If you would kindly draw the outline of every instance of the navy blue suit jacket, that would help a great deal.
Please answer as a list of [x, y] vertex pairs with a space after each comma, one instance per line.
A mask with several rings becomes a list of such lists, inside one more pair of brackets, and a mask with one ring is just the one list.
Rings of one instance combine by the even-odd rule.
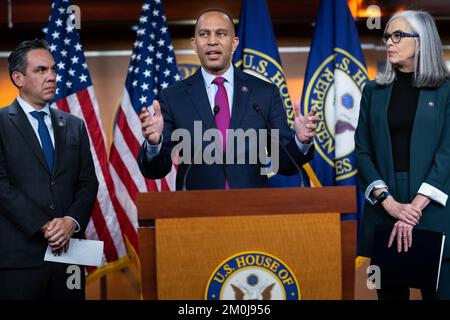
[[16, 100], [12, 105], [0, 110], [0, 268], [33, 268], [44, 264], [44, 254], [48, 243], [40, 229], [46, 222], [58, 217], [71, 216], [79, 223], [81, 230], [73, 237], [82, 237], [89, 222], [98, 187], [97, 181], [86, 129], [82, 120], [70, 114], [50, 108], [55, 144], [55, 161], [53, 170], [49, 171], [38, 139], [22, 108]]
[[[193, 145], [194, 121], [201, 121], [203, 133], [211, 123], [215, 128], [212, 110], [208, 99], [203, 77], [199, 69], [193, 76], [181, 81], [162, 91], [159, 99], [164, 119], [163, 142], [160, 154], [150, 161], [145, 160], [145, 143], [141, 146], [138, 156], [138, 161], [141, 172], [146, 178], [155, 179], [163, 178], [170, 172], [172, 163], [171, 158], [171, 150], [178, 142], [171, 142], [172, 132], [176, 129], [183, 128], [188, 130], [191, 134], [192, 151]], [[267, 129], [266, 120], [273, 129], [279, 129], [280, 135], [280, 144], [284, 145], [299, 167], [313, 158], [313, 146], [305, 156], [300, 152], [288, 124], [278, 89], [275, 85], [234, 69], [234, 89], [233, 106], [230, 124], [230, 129]], [[249, 144], [245, 145], [246, 160], [244, 164], [236, 164], [237, 151], [235, 150], [235, 159], [234, 164], [194, 164], [187, 177], [186, 189], [223, 189], [227, 178], [230, 188], [245, 188], [268, 187], [268, 177], [260, 174], [261, 163], [249, 164], [248, 151]], [[292, 175], [297, 173], [297, 169], [280, 147], [279, 173], [286, 175]], [[180, 164], [178, 168], [176, 183], [177, 190], [181, 190], [183, 186], [183, 180], [188, 164]], [[259, 105], [265, 118], [257, 113], [254, 108], [255, 104]], [[211, 142], [203, 142], [204, 149]]]

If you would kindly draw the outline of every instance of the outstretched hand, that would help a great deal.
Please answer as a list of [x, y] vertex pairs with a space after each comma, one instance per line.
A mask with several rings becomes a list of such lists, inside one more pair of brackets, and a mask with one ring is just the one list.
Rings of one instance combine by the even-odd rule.
[[294, 121], [294, 125], [297, 138], [300, 142], [304, 144], [308, 144], [312, 142], [314, 137], [316, 133], [317, 123], [319, 118], [318, 117], [316, 108], [312, 108], [308, 115], [304, 116], [300, 113], [300, 107], [297, 102], [294, 106], [294, 110], [295, 116]]
[[151, 144], [155, 145], [160, 143], [162, 133], [164, 125], [164, 122], [159, 102], [155, 99], [152, 104], [154, 112], [153, 115], [147, 108], [143, 107], [139, 117], [141, 124], [141, 128], [143, 137]]

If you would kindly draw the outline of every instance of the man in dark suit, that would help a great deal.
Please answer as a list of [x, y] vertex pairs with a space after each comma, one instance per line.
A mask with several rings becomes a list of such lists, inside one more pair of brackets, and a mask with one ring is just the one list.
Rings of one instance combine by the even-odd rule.
[[68, 250], [69, 239], [73, 237], [81, 238], [89, 221], [98, 186], [86, 129], [82, 120], [72, 115], [49, 107], [49, 103], [55, 96], [56, 84], [55, 63], [44, 41], [40, 40], [22, 42], [9, 56], [9, 72], [12, 82], [19, 90], [19, 95], [11, 105], [0, 110], [0, 299], [84, 299], [84, 270], [80, 268], [79, 279], [72, 282], [68, 278], [75, 272], [73, 267], [61, 263], [44, 262], [44, 256], [47, 246], [51, 247], [53, 253], [59, 255]]
[[[235, 35], [233, 21], [227, 13], [219, 10], [208, 10], [198, 17], [192, 43], [201, 63], [201, 68], [192, 76], [162, 91], [159, 102], [155, 100], [153, 104], [154, 114], [144, 108], [140, 116], [142, 131], [145, 140], [139, 152], [138, 161], [141, 171], [145, 177], [153, 179], [162, 178], [170, 172], [172, 164], [171, 154], [176, 144], [172, 139], [172, 133], [179, 128], [190, 133], [192, 141], [188, 146], [194, 146], [195, 135], [195, 123], [201, 123], [201, 134], [215, 125], [221, 136], [221, 143], [223, 158], [231, 152], [232, 156], [224, 164], [219, 161], [214, 163], [196, 162], [191, 166], [187, 163], [181, 163], [178, 168], [176, 185], [177, 189], [215, 189], [268, 187], [268, 176], [261, 173], [262, 162], [254, 163], [249, 162], [252, 152], [259, 153], [249, 145], [248, 141], [239, 146], [232, 143], [226, 135], [227, 129], [255, 130], [259, 133], [266, 129], [279, 130], [279, 144], [282, 145], [279, 155], [278, 172], [285, 175], [292, 175], [297, 173], [299, 167], [312, 159], [313, 153], [312, 140], [315, 134], [317, 116], [314, 110], [304, 118], [296, 108], [295, 127], [295, 135], [291, 134], [280, 97], [278, 88], [274, 85], [242, 72], [232, 66], [232, 55], [238, 45], [239, 40]], [[203, 141], [203, 146], [197, 150], [191, 149], [191, 159], [206, 152], [209, 143]], [[268, 151], [279, 152], [269, 145]], [[258, 143], [261, 138], [258, 134]]]

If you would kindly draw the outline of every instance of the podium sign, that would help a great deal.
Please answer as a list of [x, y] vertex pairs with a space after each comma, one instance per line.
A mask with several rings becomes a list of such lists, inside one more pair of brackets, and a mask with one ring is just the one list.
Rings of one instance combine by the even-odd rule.
[[331, 187], [327, 188], [246, 189], [240, 190], [169, 192], [140, 194], [138, 198], [138, 209], [141, 226], [139, 230], [143, 293], [145, 299], [308, 299], [353, 299], [356, 223], [352, 221], [341, 221], [339, 213], [356, 211], [355, 189], [351, 187]]

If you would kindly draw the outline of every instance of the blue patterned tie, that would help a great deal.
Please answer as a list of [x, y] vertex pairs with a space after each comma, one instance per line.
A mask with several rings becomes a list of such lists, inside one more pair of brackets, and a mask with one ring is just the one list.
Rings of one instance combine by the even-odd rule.
[[43, 111], [42, 112], [34, 111], [29, 114], [38, 120], [38, 131], [40, 138], [42, 146], [43, 153], [48, 165], [49, 170], [52, 171], [53, 167], [54, 159], [54, 150], [50, 134], [44, 120], [44, 118], [47, 113]]

